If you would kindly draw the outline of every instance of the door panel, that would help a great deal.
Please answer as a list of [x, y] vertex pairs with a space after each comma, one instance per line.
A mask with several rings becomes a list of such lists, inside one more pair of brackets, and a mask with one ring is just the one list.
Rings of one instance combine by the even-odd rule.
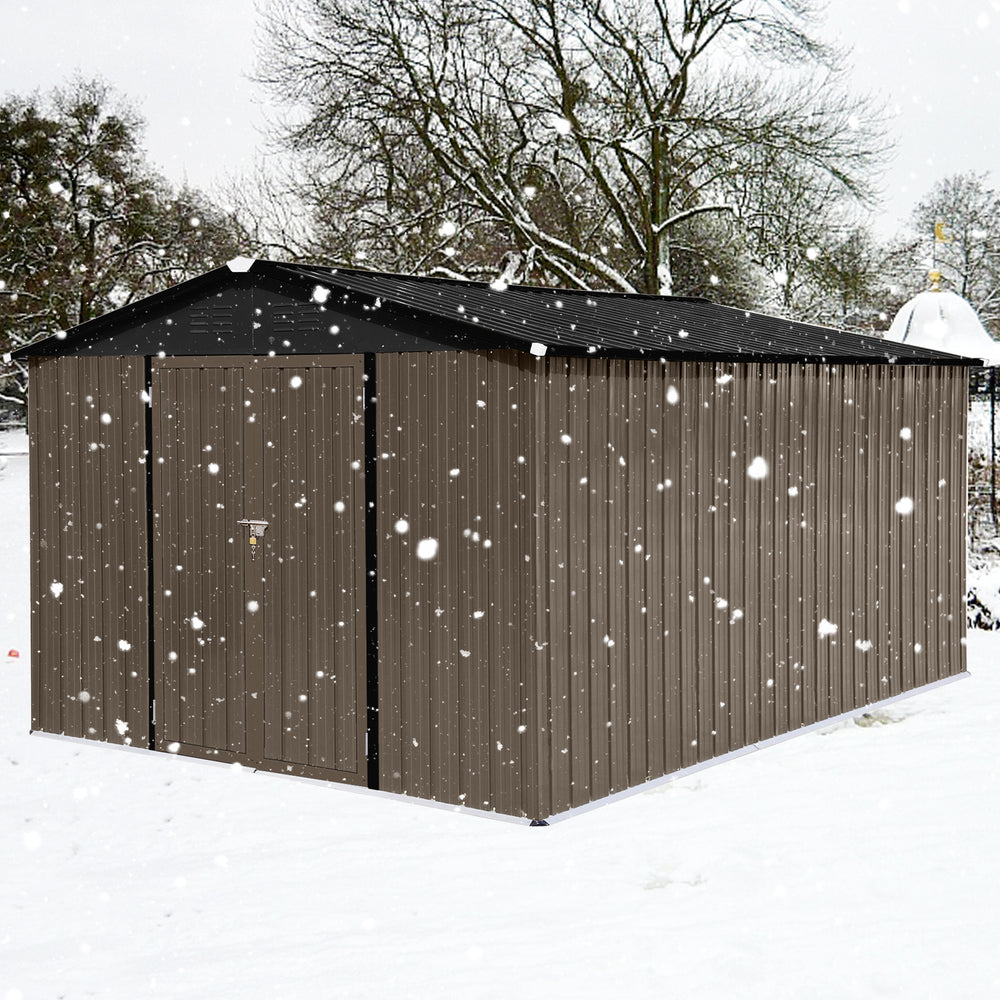
[[355, 667], [364, 662], [363, 432], [360, 367], [293, 366], [286, 364], [262, 369], [263, 468], [266, 502], [264, 517], [272, 523], [264, 540], [267, 563], [264, 585], [265, 759], [308, 767], [357, 772], [362, 769], [365, 697], [363, 672]]
[[[361, 358], [340, 355], [335, 358], [185, 358], [153, 360], [153, 384], [155, 669], [160, 710], [157, 746], [178, 745], [179, 752], [242, 761], [255, 766], [365, 783], [364, 449]], [[242, 518], [261, 518], [269, 523], [253, 557]]]
[[157, 741], [237, 754], [246, 753], [247, 720], [244, 636], [244, 551], [233, 525], [243, 514], [245, 484], [243, 422], [237, 406], [244, 398], [244, 374], [241, 368], [164, 368], [154, 377], [154, 601], [158, 601], [154, 637], [156, 659], [159, 666]]

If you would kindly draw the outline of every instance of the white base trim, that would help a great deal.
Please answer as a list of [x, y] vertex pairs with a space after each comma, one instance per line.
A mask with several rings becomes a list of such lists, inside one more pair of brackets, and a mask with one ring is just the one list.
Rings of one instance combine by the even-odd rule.
[[546, 818], [551, 825], [622, 799], [688, 776], [705, 769], [775, 745], [793, 738], [825, 729], [838, 723], [971, 676], [967, 670], [958, 674], [944, 678], [910, 690], [839, 714], [743, 747], [626, 789], [586, 804], [558, 813]]
[[[544, 818], [550, 826], [628, 797], [636, 795], [703, 770], [772, 746], [792, 738], [818, 731], [846, 720], [968, 677], [970, 673], [966, 671], [922, 686], [752, 744], [612, 794], [594, 801]], [[245, 767], [245, 772], [286, 781], [293, 780], [353, 793], [396, 801], [404, 799], [409, 803], [494, 821], [524, 825], [533, 817], [517, 817], [468, 806], [435, 801], [390, 791], [371, 789], [357, 785]], [[32, 730], [33, 736], [122, 751], [177, 759], [185, 762], [216, 767], [233, 767], [232, 763], [134, 746]]]

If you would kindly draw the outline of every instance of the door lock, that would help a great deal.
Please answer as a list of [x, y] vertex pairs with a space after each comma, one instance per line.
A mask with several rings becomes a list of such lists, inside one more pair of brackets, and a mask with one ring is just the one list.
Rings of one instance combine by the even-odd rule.
[[249, 534], [249, 540], [251, 555], [251, 559], [255, 558], [258, 538], [263, 536], [269, 522], [257, 519], [249, 519], [243, 518], [236, 523], [247, 526]]

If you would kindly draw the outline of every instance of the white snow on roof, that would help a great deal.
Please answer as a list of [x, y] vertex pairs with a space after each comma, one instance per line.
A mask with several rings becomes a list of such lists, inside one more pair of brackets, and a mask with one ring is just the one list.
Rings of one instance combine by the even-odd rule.
[[928, 290], [920, 293], [907, 302], [898, 312], [885, 336], [891, 341], [984, 360], [988, 364], [1000, 364], [1000, 343], [994, 340], [984, 328], [972, 306], [963, 298], [951, 291]]

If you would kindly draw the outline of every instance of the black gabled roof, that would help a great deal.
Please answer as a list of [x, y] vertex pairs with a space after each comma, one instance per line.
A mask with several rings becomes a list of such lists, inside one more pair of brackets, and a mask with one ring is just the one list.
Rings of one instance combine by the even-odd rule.
[[[257, 260], [245, 271], [226, 265], [75, 328], [55, 343], [53, 337], [21, 349], [14, 354], [108, 353], [120, 345], [123, 353], [265, 353], [268, 347], [278, 353], [385, 350], [514, 348], [559, 355], [700, 360], [978, 365], [974, 360], [720, 305], [697, 299], [480, 283], [451, 278], [409, 276]], [[245, 333], [239, 323], [222, 338], [192, 338], [160, 326], [153, 340], [128, 339], [120, 334], [175, 309], [241, 289], [247, 295]], [[317, 319], [310, 341], [263, 340], [263, 333], [251, 334], [251, 313], [261, 316], [261, 306], [271, 306], [279, 292], [282, 302], [295, 300], [301, 310], [318, 314], [334, 311], [343, 325], [356, 327], [334, 343]], [[377, 336], [375, 332], [405, 331], [401, 337]]]
[[354, 270], [297, 265], [277, 265], [308, 278], [436, 315], [479, 325], [483, 329], [505, 334], [526, 343], [543, 343], [555, 353], [587, 353], [605, 356], [662, 356], [678, 359], [765, 361], [941, 363], [971, 363], [956, 356], [721, 305], [700, 299], [606, 292], [596, 292], [511, 285], [505, 288], [461, 279], [412, 277]]

